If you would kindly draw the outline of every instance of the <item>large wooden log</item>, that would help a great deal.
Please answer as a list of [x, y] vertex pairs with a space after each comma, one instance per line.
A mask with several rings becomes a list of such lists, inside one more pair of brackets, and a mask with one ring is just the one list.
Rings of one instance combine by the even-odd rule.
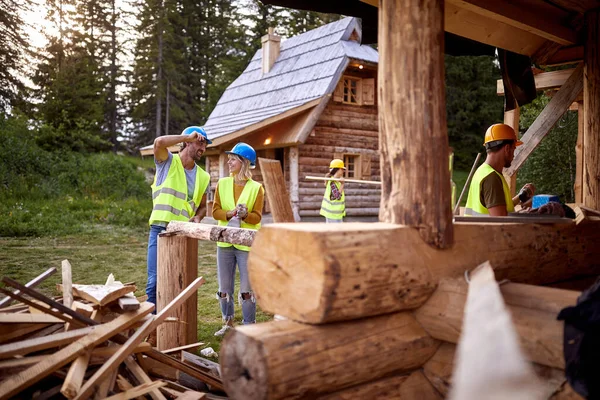
[[[158, 241], [157, 288], [157, 311], [160, 312], [198, 277], [198, 240], [182, 236], [160, 236]], [[172, 315], [186, 324], [160, 324], [157, 329], [157, 346], [160, 350], [164, 350], [196, 342], [197, 338], [197, 293], [193, 293], [183, 304], [178, 307]], [[201, 225], [199, 224], [187, 223], [191, 225]]]
[[[523, 349], [525, 353], [531, 361], [551, 367], [564, 369], [563, 344], [563, 323], [556, 320], [556, 316], [562, 308], [575, 304], [579, 292], [559, 289], [512, 283], [508, 283], [501, 286], [501, 291], [510, 312]], [[468, 286], [464, 279], [448, 279], [440, 282], [438, 289], [424, 305], [415, 311], [415, 316], [429, 334], [438, 339], [457, 344], [463, 324], [463, 313], [467, 299]]]
[[173, 235], [183, 236], [200, 240], [214, 241], [215, 242], [219, 241], [247, 246], [251, 246], [257, 231], [248, 229], [195, 223], [178, 221], [171, 221], [167, 227], [166, 234], [161, 234], [162, 237]]
[[450, 249], [442, 251], [423, 244], [417, 232], [411, 228], [381, 223], [373, 224], [345, 223], [344, 230], [325, 224], [283, 224], [264, 226], [258, 233], [249, 256], [250, 279], [260, 306], [263, 310], [305, 322], [322, 323], [397, 311], [422, 305], [440, 277], [462, 277], [465, 270], [470, 269], [489, 259], [496, 267], [496, 278], [538, 285], [561, 281], [580, 275], [598, 275], [600, 270], [600, 222], [589, 222], [576, 225], [568, 224], [562, 225], [455, 223], [455, 245]]
[[314, 398], [318, 395], [334, 392], [360, 383], [372, 381], [394, 372], [409, 371], [421, 366], [436, 350], [438, 343], [426, 334], [410, 313], [397, 313], [378, 317], [318, 326], [299, 323], [287, 320], [238, 327], [225, 338], [220, 353], [221, 372], [226, 391], [230, 398], [247, 400], [260, 399], [287, 399]]
[[448, 144], [444, 84], [444, 0], [405, 0], [381, 2], [379, 10], [379, 80], [380, 162], [382, 173], [382, 195], [380, 207], [380, 221], [407, 225], [418, 229], [424, 241], [440, 248], [450, 247], [453, 242], [450, 177], [448, 166]]
[[504, 301], [490, 263], [486, 262], [478, 267], [471, 273], [459, 342], [453, 375], [453, 384], [449, 398], [453, 400], [478, 400], [484, 398], [499, 399], [542, 400], [542, 386], [537, 379], [530, 364], [526, 360], [519, 345], [516, 331]]
[[273, 222], [295, 222], [295, 221], [282, 170], [279, 160], [271, 160], [263, 158], [258, 158], [259, 164], [262, 172], [266, 195], [270, 205]]
[[587, 32], [584, 55], [584, 125], [584, 152], [583, 195], [583, 205], [600, 211], [600, 26], [600, 10], [586, 12], [586, 26]]

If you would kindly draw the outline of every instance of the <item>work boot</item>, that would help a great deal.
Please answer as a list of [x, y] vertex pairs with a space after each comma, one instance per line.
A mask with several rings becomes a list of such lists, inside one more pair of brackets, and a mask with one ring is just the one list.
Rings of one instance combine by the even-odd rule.
[[228, 330], [233, 328], [233, 321], [231, 320], [227, 320], [225, 324], [223, 325], [221, 329], [216, 332], [215, 332], [214, 336], [221, 337], [225, 335], [225, 334]]

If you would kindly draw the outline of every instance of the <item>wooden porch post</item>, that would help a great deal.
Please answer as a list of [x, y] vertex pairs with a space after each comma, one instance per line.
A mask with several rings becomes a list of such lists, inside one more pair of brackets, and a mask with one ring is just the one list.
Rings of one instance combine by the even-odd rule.
[[300, 221], [299, 208], [299, 150], [298, 146], [289, 147], [289, 168], [290, 190], [290, 196], [294, 218], [296, 221]]
[[584, 146], [584, 126], [585, 122], [584, 117], [584, 110], [583, 101], [579, 101], [577, 110], [578, 114], [578, 126], [576, 148], [576, 171], [574, 187], [574, 201], [578, 204], [583, 204], [583, 195], [582, 191], [583, 187], [583, 180]]
[[379, 51], [380, 57], [378, 79], [380, 140], [382, 179], [382, 193], [379, 216], [381, 221], [407, 225], [418, 229], [423, 240], [429, 244], [442, 248], [451, 246], [453, 242], [450, 177], [448, 166], [449, 147], [447, 134], [444, 81], [444, 0], [387, 0], [380, 3], [379, 14]]
[[587, 32], [586, 41], [584, 47], [584, 130], [583, 183], [583, 205], [600, 211], [600, 26], [600, 11], [596, 10], [587, 12], [585, 16]]
[[[505, 112], [504, 115], [504, 123], [512, 127], [518, 135], [519, 129], [520, 110], [518, 107], [513, 110]], [[504, 176], [509, 186], [512, 198], [516, 195], [516, 185], [517, 173], [516, 171], [511, 175], [504, 173]]]
[[[158, 313], [166, 306], [190, 284], [198, 277], [198, 240], [182, 236], [159, 236], [158, 243], [157, 286], [157, 302], [156, 309]], [[196, 342], [197, 338], [197, 293], [194, 293], [185, 303], [178, 307], [173, 316], [186, 323], [162, 323], [157, 329], [157, 346], [160, 351]]]

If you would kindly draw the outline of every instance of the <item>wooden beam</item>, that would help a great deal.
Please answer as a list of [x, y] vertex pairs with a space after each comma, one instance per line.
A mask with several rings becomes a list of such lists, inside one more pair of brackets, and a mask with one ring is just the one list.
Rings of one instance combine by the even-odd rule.
[[161, 234], [161, 238], [168, 236], [176, 236], [192, 238], [202, 240], [217, 242], [219, 241], [234, 244], [238, 244], [246, 246], [252, 246], [253, 241], [257, 231], [250, 229], [221, 226], [178, 221], [173, 221], [168, 224], [166, 233]]
[[445, 1], [458, 7], [506, 24], [511, 26], [563, 45], [571, 45], [577, 43], [577, 37], [576, 32], [569, 28], [560, 24], [560, 21], [553, 20], [552, 17], [540, 18], [539, 14], [532, 12], [529, 7], [521, 6], [505, 0], [497, 0], [492, 2], [484, 0], [447, 0]]
[[[512, 283], [501, 285], [500, 290], [511, 315], [523, 349], [530, 360], [540, 364], [564, 370], [563, 341], [563, 323], [556, 320], [556, 315], [562, 308], [575, 304], [580, 292], [551, 288]], [[463, 327], [465, 305], [468, 300], [468, 286], [464, 279], [454, 279], [442, 280], [437, 290], [426, 303], [415, 312], [416, 317], [426, 331], [437, 339], [453, 343], [457, 343]], [[492, 315], [496, 312], [487, 311]]]
[[[148, 384], [152, 382], [151, 378], [147, 375], [143, 369], [135, 361], [131, 356], [127, 356], [124, 361], [127, 368], [135, 378], [139, 384]], [[165, 396], [158, 390], [153, 390], [149, 392], [149, 394], [153, 400], [166, 400]]]
[[115, 283], [110, 285], [87, 285], [73, 284], [72, 286], [74, 295], [80, 298], [84, 299], [100, 306], [105, 306], [128, 294], [135, 292], [136, 288], [134, 285], [124, 285]]
[[63, 323], [64, 321], [51, 315], [41, 314], [13, 314], [15, 313], [8, 314], [4, 313], [0, 313], [0, 324], [44, 324]]
[[300, 199], [299, 192], [299, 150], [298, 146], [292, 146], [287, 149], [288, 152], [289, 164], [290, 197], [295, 222], [296, 221], [300, 221], [299, 208]]
[[6, 344], [0, 346], [0, 359], [4, 359], [18, 355], [21, 356], [37, 351], [61, 346], [72, 342], [93, 332], [95, 328], [89, 327], [66, 332], [62, 332], [37, 338], [22, 340], [18, 342]]
[[552, 66], [568, 64], [578, 63], [583, 60], [584, 52], [584, 46], [578, 46], [566, 47], [557, 51], [544, 63], [542, 65]]
[[517, 148], [511, 167], [505, 170], [505, 174], [512, 175], [518, 170], [545, 136], [568, 109], [571, 104], [576, 98], [583, 88], [583, 66], [581, 63], [571, 75], [567, 81], [547, 105], [522, 137], [523, 145]]
[[[518, 106], [514, 110], [508, 111], [504, 113], [504, 123], [510, 126], [514, 129], [517, 134], [519, 133], [519, 126], [520, 110]], [[505, 179], [508, 184], [511, 195], [511, 198], [515, 196], [517, 191], [516, 188], [516, 184], [517, 174], [515, 173], [511, 175], [504, 175]]]
[[436, 350], [438, 343], [425, 333], [410, 313], [397, 313], [376, 317], [316, 326], [285, 320], [238, 327], [225, 337], [220, 353], [221, 373], [227, 394], [232, 398], [252, 400], [257, 399], [282, 399], [308, 397], [312, 398], [358, 384], [372, 381], [394, 372], [409, 371], [421, 366]]
[[519, 346], [517, 334], [497, 283], [490, 263], [486, 262], [471, 272], [461, 332], [457, 352], [457, 360], [453, 375], [453, 383], [449, 398], [453, 400], [474, 400], [484, 398], [541, 399], [541, 387], [530, 364], [526, 360]]
[[[160, 235], [158, 243], [158, 254], [157, 277], [158, 281], [157, 294], [157, 308], [159, 313], [168, 306], [191, 284], [196, 281], [198, 274], [198, 240], [192, 238], [180, 236], [168, 236]], [[198, 302], [197, 291], [194, 291], [184, 303], [178, 304], [176, 308], [170, 315], [186, 323], [184, 324], [160, 324], [157, 328], [157, 347], [163, 350], [196, 342], [198, 337]], [[197, 226], [202, 224], [186, 223], [181, 223]]]
[[61, 265], [62, 279], [62, 286], [63, 304], [67, 307], [71, 307], [73, 302], [72, 281], [72, 276], [71, 265], [67, 259], [63, 260]]
[[586, 34], [584, 61], [584, 137], [583, 186], [582, 190], [583, 196], [583, 205], [596, 210], [600, 210], [600, 26], [600, 11], [596, 10], [587, 12], [585, 16]]
[[288, 193], [280, 162], [277, 160], [271, 160], [264, 158], [258, 158], [259, 164], [268, 201], [271, 209], [271, 213], [273, 217], [273, 222], [277, 223], [282, 222], [295, 222], [294, 216], [292, 210]]
[[126, 400], [135, 398], [139, 396], [142, 396], [153, 391], [157, 390], [162, 387], [167, 385], [165, 384], [167, 383], [160, 381], [145, 383], [126, 391], [106, 398], [106, 400]]
[[[450, 177], [447, 160], [449, 152], [445, 108], [443, 37], [444, 25], [444, 2], [440, 0], [406, 0], [382, 2], [379, 12], [379, 109], [380, 135], [379, 139], [382, 188], [379, 217], [381, 221], [406, 225], [418, 229], [422, 238], [426, 243], [441, 248], [450, 247], [453, 242]], [[425, 70], [422, 65], [429, 65]]]
[[[576, 69], [564, 69], [566, 70], [561, 70], [549, 72], [544, 72], [534, 75], [536, 90], [543, 90], [559, 88], [565, 84], [568, 79], [573, 73]], [[504, 87], [502, 79], [498, 79], [497, 82], [497, 94], [501, 96], [505, 95], [504, 91]]]
[[205, 345], [205, 343], [203, 342], [196, 342], [198, 343], [194, 343], [174, 348], [165, 350], [162, 351], [163, 354], [168, 354], [185, 350], [192, 350], [196, 349], [201, 346]]
[[[466, 268], [477, 265], [488, 260], [497, 266], [496, 272], [497, 278], [540, 285], [565, 280], [574, 276], [597, 275], [600, 267], [600, 222], [588, 221], [587, 223], [551, 225], [503, 223], [455, 223], [455, 244], [451, 249], [439, 250], [424, 244], [415, 230], [407, 227], [381, 223], [364, 224], [345, 223], [343, 232], [329, 224], [310, 223], [265, 225], [260, 229], [249, 256], [249, 271], [251, 283], [261, 309], [270, 313], [283, 315], [298, 321], [320, 323], [357, 318], [419, 307], [436, 285], [438, 279], [445, 277], [462, 277]], [[495, 240], [480, 240], [486, 236]]]
[[[149, 303], [144, 303], [140, 309], [134, 312], [122, 314], [111, 322], [92, 328], [92, 332], [67, 346], [49, 357], [43, 361], [18, 374], [14, 375], [11, 379], [3, 383], [0, 387], [0, 398], [8, 398], [15, 395], [21, 391], [56, 371], [76, 358], [89, 348], [103, 342], [121, 331], [126, 329], [138, 320], [151, 312], [155, 307]], [[64, 333], [71, 333], [76, 331], [74, 331]]]
[[576, 157], [576, 172], [574, 185], [575, 203], [582, 204], [583, 202], [583, 177], [584, 157], [585, 151], [584, 146], [585, 122], [583, 101], [577, 103], [578, 105], [577, 111], [578, 113], [578, 126], [576, 148], [575, 147]]
[[75, 398], [81, 387], [91, 358], [92, 350], [89, 349], [73, 361], [61, 388], [60, 392], [68, 399], [72, 399]]
[[112, 355], [93, 376], [88, 379], [79, 392], [76, 399], [87, 399], [93, 392], [96, 386], [102, 383], [102, 381], [108, 377], [131, 352], [133, 348], [140, 344], [149, 333], [154, 330], [171, 314], [175, 312], [178, 307], [191, 297], [197, 298], [197, 290], [206, 281], [200, 276], [189, 285], [176, 297], [160, 310], [156, 317], [150, 319], [141, 327]]
[[[47, 270], [32, 280], [25, 284], [26, 287], [33, 289], [47, 278], [56, 272], [56, 268], [52, 267]], [[7, 297], [0, 301], [0, 308], [7, 307], [11, 302], [11, 298]], [[17, 296], [21, 292], [18, 290], [14, 292]]]

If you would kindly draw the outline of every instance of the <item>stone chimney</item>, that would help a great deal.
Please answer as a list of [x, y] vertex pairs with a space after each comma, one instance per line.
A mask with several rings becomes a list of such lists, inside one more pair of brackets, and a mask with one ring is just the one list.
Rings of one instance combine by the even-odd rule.
[[274, 33], [274, 29], [270, 27], [268, 30], [268, 34], [263, 36], [261, 39], [262, 45], [262, 73], [265, 74], [269, 72], [277, 59], [279, 55], [280, 49], [280, 44], [281, 38]]

